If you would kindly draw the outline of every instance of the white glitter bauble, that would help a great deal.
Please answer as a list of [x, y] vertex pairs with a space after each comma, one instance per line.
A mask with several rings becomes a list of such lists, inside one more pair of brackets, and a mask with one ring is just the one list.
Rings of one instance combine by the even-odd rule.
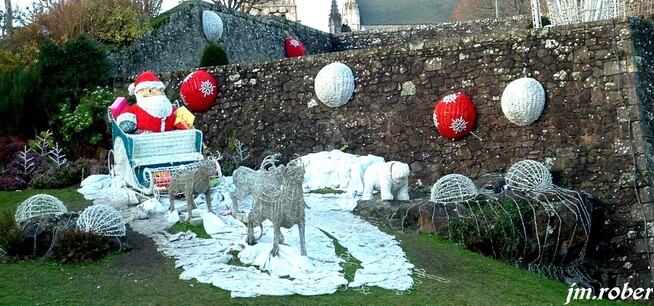
[[223, 24], [222, 20], [218, 14], [214, 12], [210, 11], [203, 11], [202, 18], [202, 26], [205, 36], [209, 42], [214, 43], [218, 43], [223, 33]]
[[354, 76], [351, 69], [346, 65], [339, 62], [334, 62], [322, 68], [316, 76], [314, 84], [316, 94], [320, 101], [331, 107], [339, 107], [346, 104], [351, 97], [355, 87]]
[[503, 92], [501, 99], [501, 107], [504, 114], [510, 122], [520, 126], [530, 125], [541, 116], [545, 103], [545, 93], [541, 84], [536, 80], [532, 78], [521, 78], [510, 82]]

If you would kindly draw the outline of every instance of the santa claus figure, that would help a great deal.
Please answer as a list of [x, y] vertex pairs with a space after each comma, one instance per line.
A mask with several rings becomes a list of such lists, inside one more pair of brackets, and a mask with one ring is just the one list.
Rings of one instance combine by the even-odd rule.
[[141, 132], [160, 132], [172, 130], [176, 118], [176, 109], [165, 95], [164, 91], [165, 86], [154, 73], [147, 71], [141, 74], [129, 87], [129, 93], [135, 95], [137, 102], [133, 105], [125, 107], [121, 112], [116, 119], [119, 126], [123, 131], [128, 133]]

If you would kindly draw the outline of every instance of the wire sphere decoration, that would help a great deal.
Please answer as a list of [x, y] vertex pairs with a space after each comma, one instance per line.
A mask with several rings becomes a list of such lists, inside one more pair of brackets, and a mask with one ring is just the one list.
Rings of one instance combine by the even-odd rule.
[[38, 194], [30, 197], [20, 204], [16, 211], [15, 216], [16, 222], [20, 223], [32, 218], [50, 214], [62, 214], [68, 212], [64, 203], [57, 198], [53, 196], [45, 194]]
[[532, 160], [523, 160], [516, 163], [510, 167], [505, 176], [506, 183], [509, 188], [527, 191], [544, 191], [551, 190], [553, 187], [552, 177], [549, 171], [545, 165], [539, 162]]
[[77, 229], [87, 232], [93, 232], [99, 235], [115, 237], [120, 236], [125, 236], [126, 232], [125, 220], [120, 212], [111, 206], [103, 204], [99, 204], [97, 205], [89, 206], [81, 213], [77, 221]]
[[469, 178], [460, 174], [450, 174], [442, 177], [432, 186], [430, 201], [437, 203], [454, 203], [466, 201], [475, 198], [479, 193], [479, 192], [473, 181]]

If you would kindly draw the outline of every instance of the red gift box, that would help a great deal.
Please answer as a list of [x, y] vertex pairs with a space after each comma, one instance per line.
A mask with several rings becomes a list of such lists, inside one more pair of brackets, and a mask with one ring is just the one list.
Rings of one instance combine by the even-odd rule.
[[110, 110], [114, 119], [116, 119], [123, 109], [128, 105], [127, 100], [125, 97], [119, 97], [110, 105]]

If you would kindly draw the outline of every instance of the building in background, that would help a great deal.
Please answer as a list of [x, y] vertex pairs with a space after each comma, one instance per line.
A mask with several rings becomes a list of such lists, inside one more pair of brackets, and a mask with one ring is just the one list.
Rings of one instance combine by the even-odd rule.
[[296, 1], [294, 0], [271, 0], [262, 4], [258, 4], [252, 7], [252, 8], [249, 12], [250, 14], [260, 16], [280, 16], [292, 21], [301, 22], [298, 19]]
[[[311, 18], [319, 18], [320, 24], [310, 26], [333, 33], [340, 33], [343, 25], [347, 25], [351, 31], [400, 29], [415, 25], [434, 24], [449, 22], [449, 17], [459, 0], [406, 0], [402, 1], [390, 0], [271, 0], [263, 4], [256, 5], [249, 13], [261, 16], [267, 16], [271, 15], [282, 16], [289, 20], [300, 22], [306, 21], [308, 25], [309, 20], [301, 20]], [[311, 12], [311, 17], [301, 17], [299, 11], [306, 12]]]
[[407, 0], [403, 1], [387, 0], [351, 0], [357, 3], [360, 19], [360, 30], [395, 30], [404, 28], [415, 25], [436, 24], [449, 22], [449, 17], [459, 0]]
[[361, 27], [360, 12], [357, 0], [346, 0], [344, 4], [343, 3], [342, 14], [343, 24], [347, 25], [352, 31], [360, 31]]
[[339, 11], [336, 0], [332, 0], [328, 22], [329, 24], [329, 32], [332, 33], [339, 33], [341, 32], [342, 22], [342, 16]]

